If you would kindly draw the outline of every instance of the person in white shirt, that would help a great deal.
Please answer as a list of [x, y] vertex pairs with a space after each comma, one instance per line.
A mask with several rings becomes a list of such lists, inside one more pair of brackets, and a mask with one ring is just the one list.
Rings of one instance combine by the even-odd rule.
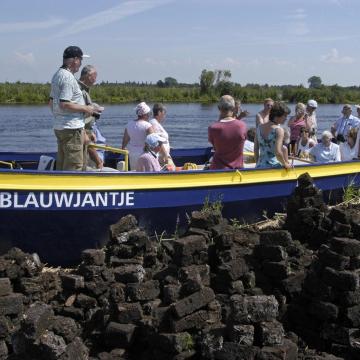
[[346, 103], [343, 107], [342, 112], [343, 116], [338, 119], [333, 125], [331, 128], [331, 132], [338, 142], [345, 142], [347, 138], [348, 131], [352, 128], [356, 128], [360, 125], [360, 120], [356, 117], [352, 115], [352, 109], [351, 105], [347, 104]]
[[144, 145], [146, 136], [154, 132], [152, 125], [148, 122], [150, 115], [151, 109], [145, 102], [141, 102], [136, 106], [135, 111], [138, 119], [130, 120], [128, 123], [124, 133], [122, 144], [122, 149], [128, 149], [129, 155], [130, 169], [135, 170], [138, 159], [143, 152]]
[[342, 161], [348, 161], [359, 158], [358, 157], [359, 147], [357, 140], [358, 129], [353, 128], [349, 130], [347, 137], [347, 141], [343, 143], [340, 144], [340, 148], [341, 158]]
[[321, 142], [311, 148], [309, 153], [312, 159], [316, 162], [321, 163], [336, 162], [341, 161], [340, 149], [338, 145], [332, 142], [332, 134], [328, 131], [324, 131], [321, 138]]
[[311, 148], [316, 144], [313, 139], [310, 138], [310, 132], [308, 128], [304, 127], [303, 126], [300, 130], [300, 138], [297, 144], [297, 152], [296, 156], [300, 158], [307, 159], [309, 158], [309, 153]]
[[83, 59], [89, 55], [84, 55], [81, 49], [76, 46], [69, 46], [64, 50], [63, 57], [63, 65], [57, 70], [52, 79], [49, 105], [54, 116], [54, 131], [57, 139], [58, 147], [56, 165], [56, 170], [65, 170], [78, 171], [85, 170], [86, 166], [86, 147], [85, 145], [88, 140], [84, 130], [84, 118], [93, 114], [95, 110], [94, 106], [85, 104], [82, 92], [74, 75], [79, 69]]
[[166, 109], [164, 105], [160, 103], [155, 103], [153, 107], [153, 114], [154, 118], [149, 121], [153, 128], [155, 133], [157, 133], [161, 136], [163, 140], [162, 144], [162, 148], [159, 155], [159, 161], [162, 166], [166, 164], [174, 165], [171, 160], [170, 151], [169, 136], [167, 132], [161, 124], [165, 121], [166, 113]]
[[310, 99], [307, 103], [306, 109], [305, 120], [305, 124], [306, 128], [308, 128], [310, 132], [310, 137], [315, 141], [313, 142], [317, 143], [317, 125], [316, 110], [318, 106], [318, 104], [316, 100]]
[[254, 151], [254, 142], [256, 134], [256, 128], [252, 127], [247, 130], [247, 139], [245, 140], [243, 152], [249, 152], [253, 153]]

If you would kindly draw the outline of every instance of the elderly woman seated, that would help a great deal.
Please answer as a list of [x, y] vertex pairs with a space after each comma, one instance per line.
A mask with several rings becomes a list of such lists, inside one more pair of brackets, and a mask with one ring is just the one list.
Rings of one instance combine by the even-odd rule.
[[341, 158], [342, 161], [348, 161], [359, 158], [358, 157], [359, 147], [359, 145], [357, 141], [357, 137], [358, 129], [354, 128], [351, 128], [348, 132], [347, 137], [347, 141], [340, 144], [340, 148]]
[[315, 162], [324, 163], [341, 161], [340, 149], [339, 146], [331, 141], [333, 137], [330, 131], [323, 131], [321, 139], [321, 143], [316, 144], [315, 146], [311, 148], [309, 152], [310, 156]]
[[142, 155], [138, 159], [136, 166], [136, 171], [145, 172], [152, 172], [161, 171], [161, 167], [158, 158], [158, 153], [160, 152], [163, 141], [167, 140], [158, 133], [152, 133], [147, 135], [145, 141], [144, 151]]

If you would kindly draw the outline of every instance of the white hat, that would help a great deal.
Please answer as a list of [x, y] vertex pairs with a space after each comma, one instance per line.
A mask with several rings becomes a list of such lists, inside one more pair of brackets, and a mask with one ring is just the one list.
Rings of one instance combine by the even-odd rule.
[[156, 133], [152, 133], [146, 136], [145, 142], [150, 148], [154, 148], [158, 146], [162, 143], [166, 142], [166, 139], [161, 136], [160, 134]]
[[317, 108], [318, 106], [317, 101], [312, 99], [307, 102], [307, 106], [314, 108]]
[[135, 111], [138, 116], [142, 116], [151, 112], [151, 110], [149, 106], [144, 102], [141, 102], [136, 106]]

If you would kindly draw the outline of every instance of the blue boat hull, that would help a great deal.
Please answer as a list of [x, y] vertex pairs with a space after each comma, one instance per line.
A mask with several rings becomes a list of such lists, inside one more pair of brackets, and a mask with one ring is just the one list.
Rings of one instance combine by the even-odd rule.
[[[210, 202], [221, 201], [224, 216], [248, 222], [262, 219], [264, 212], [270, 216], [275, 212], [284, 212], [286, 200], [296, 187], [296, 180], [289, 181], [248, 184], [229, 186], [199, 187], [191, 189], [187, 188], [138, 190], [113, 195], [107, 199], [106, 206], [91, 206], [91, 202], [100, 201], [99, 205], [103, 205], [105, 195], [95, 191], [85, 192], [59, 192], [55, 200], [54, 192], [40, 191], [7, 191], [2, 199], [0, 231], [0, 253], [4, 252], [15, 245], [28, 252], [37, 252], [43, 261], [55, 265], [69, 265], [78, 261], [81, 251], [86, 248], [96, 248], [105, 245], [109, 238], [109, 226], [117, 221], [124, 215], [133, 214], [138, 218], [139, 224], [150, 231], [160, 234], [165, 230], [169, 236], [173, 235], [177, 228], [186, 225], [187, 217], [192, 211], [201, 209], [207, 198]], [[316, 185], [323, 190], [326, 197], [335, 202], [342, 190], [351, 183], [360, 185], [355, 175], [340, 175], [315, 179]], [[56, 202], [62, 195], [67, 196], [67, 206], [56, 207]], [[40, 208], [41, 202], [49, 208]], [[74, 193], [70, 202], [70, 193]], [[50, 192], [52, 195], [50, 205]]]

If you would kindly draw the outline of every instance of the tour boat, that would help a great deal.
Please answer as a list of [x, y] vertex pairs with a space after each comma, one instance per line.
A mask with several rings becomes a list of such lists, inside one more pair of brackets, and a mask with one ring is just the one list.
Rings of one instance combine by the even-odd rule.
[[[160, 234], [165, 230], [168, 236], [173, 236], [178, 229], [185, 224], [191, 211], [201, 209], [205, 202], [221, 202], [224, 216], [246, 222], [260, 220], [265, 212], [269, 217], [275, 212], [283, 212], [288, 198], [296, 186], [298, 177], [305, 172], [309, 173], [328, 200], [334, 200], [350, 184], [360, 186], [359, 174], [360, 162], [356, 161], [324, 164], [311, 164], [304, 162], [296, 162], [293, 169], [255, 169], [253, 165], [247, 165], [244, 169], [220, 171], [198, 169], [149, 173], [143, 173], [127, 171], [113, 172], [72, 172], [38, 169], [41, 155], [55, 157], [55, 154], [26, 153], [8, 153], [0, 153], [0, 208], [0, 254], [15, 246], [25, 251], [38, 253], [42, 260], [53, 265], [64, 265], [73, 263], [79, 259], [81, 251], [86, 248], [100, 248], [109, 240], [109, 226], [115, 223], [123, 216], [129, 214], [135, 215], [140, 225], [150, 231]], [[172, 156], [176, 165], [181, 166], [187, 162], [203, 165], [211, 157], [211, 147], [202, 149], [184, 149], [172, 150]], [[122, 155], [107, 152], [106, 163], [114, 167]]]

